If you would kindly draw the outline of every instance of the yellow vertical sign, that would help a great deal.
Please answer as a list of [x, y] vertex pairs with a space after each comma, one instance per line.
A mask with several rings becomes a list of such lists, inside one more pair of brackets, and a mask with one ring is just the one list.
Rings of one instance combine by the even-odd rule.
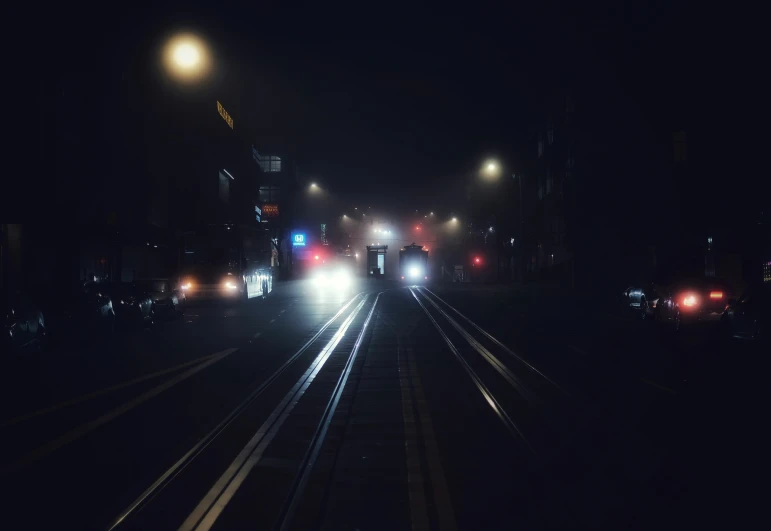
[[233, 130], [234, 126], [234, 123], [232, 118], [227, 112], [218, 100], [217, 102], [217, 108], [220, 115]]

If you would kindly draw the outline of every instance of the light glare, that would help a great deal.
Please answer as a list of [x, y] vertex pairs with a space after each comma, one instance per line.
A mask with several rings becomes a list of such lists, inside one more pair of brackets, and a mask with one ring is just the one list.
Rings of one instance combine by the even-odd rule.
[[197, 65], [200, 61], [200, 54], [197, 48], [191, 42], [184, 42], [177, 46], [174, 52], [174, 60], [181, 68], [191, 68]]
[[168, 73], [181, 80], [192, 80], [203, 77], [209, 72], [209, 53], [202, 39], [192, 34], [180, 34], [169, 39], [165, 45], [164, 58], [165, 67]]

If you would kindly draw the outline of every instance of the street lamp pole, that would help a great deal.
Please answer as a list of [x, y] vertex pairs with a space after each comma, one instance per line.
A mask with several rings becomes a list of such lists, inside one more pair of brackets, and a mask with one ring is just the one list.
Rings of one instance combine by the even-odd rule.
[[518, 181], [519, 189], [519, 201], [520, 229], [519, 240], [520, 240], [518, 249], [520, 252], [519, 262], [520, 276], [520, 282], [523, 282], [524, 272], [524, 258], [523, 251], [524, 247], [523, 243], [524, 237], [524, 221], [523, 204], [522, 181], [523, 179], [521, 174], [519, 175], [519, 179], [517, 179], [517, 174], [513, 173], [512, 178]]

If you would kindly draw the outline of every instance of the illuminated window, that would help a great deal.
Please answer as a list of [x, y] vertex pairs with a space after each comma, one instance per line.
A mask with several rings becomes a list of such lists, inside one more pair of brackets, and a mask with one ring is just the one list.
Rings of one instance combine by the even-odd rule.
[[258, 163], [263, 172], [282, 172], [281, 163], [281, 158], [277, 156], [271, 155], [266, 156], [261, 156]]

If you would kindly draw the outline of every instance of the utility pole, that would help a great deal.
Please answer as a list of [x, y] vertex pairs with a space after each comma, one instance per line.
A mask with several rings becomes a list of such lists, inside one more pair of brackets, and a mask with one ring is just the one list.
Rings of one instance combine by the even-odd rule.
[[517, 174], [513, 173], [512, 178], [518, 181], [519, 191], [519, 210], [520, 224], [519, 245], [517, 250], [519, 251], [519, 270], [520, 282], [523, 282], [524, 278], [524, 223], [523, 202], [522, 183], [523, 177], [522, 173], [517, 180]]

